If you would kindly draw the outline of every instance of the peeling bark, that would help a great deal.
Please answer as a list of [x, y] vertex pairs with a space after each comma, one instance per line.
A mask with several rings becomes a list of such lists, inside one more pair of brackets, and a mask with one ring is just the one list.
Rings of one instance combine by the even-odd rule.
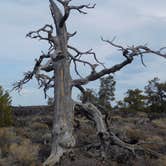
[[50, 1], [50, 7], [54, 21], [56, 26], [56, 30], [58, 43], [56, 50], [55, 60], [54, 58], [53, 60], [54, 78], [54, 87], [55, 85], [54, 92], [54, 115], [53, 126], [52, 137], [53, 135], [52, 144], [52, 148], [51, 153], [47, 160], [45, 161], [43, 165], [46, 166], [53, 166], [57, 163], [58, 163], [63, 154], [70, 151], [71, 149], [75, 144], [75, 139], [73, 133], [73, 123], [74, 117], [73, 102], [71, 97], [72, 83], [71, 85], [72, 82], [70, 74], [70, 64], [68, 59], [67, 48], [67, 31], [66, 26], [64, 23], [63, 27], [59, 27], [60, 22], [62, 18], [62, 15], [59, 9], [55, 3], [51, 0]]
[[51, 166], [55, 165], [55, 163], [59, 162], [60, 159], [63, 154], [70, 151], [71, 149], [75, 144], [75, 139], [73, 133], [73, 121], [74, 117], [73, 102], [71, 96], [71, 79], [69, 71], [69, 63], [64, 59], [54, 64], [55, 74], [56, 75], [55, 80], [55, 84], [56, 86], [54, 94], [55, 100], [53, 127], [53, 136], [52, 149], [50, 157], [48, 158], [44, 164], [46, 166], [46, 165]]

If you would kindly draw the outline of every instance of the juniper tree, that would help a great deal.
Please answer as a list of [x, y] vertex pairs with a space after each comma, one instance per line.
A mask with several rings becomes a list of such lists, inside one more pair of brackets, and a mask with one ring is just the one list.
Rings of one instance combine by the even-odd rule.
[[147, 98], [143, 95], [141, 90], [137, 89], [131, 90], [133, 89], [129, 89], [126, 93], [126, 95], [123, 102], [124, 102], [125, 107], [127, 110], [138, 111], [144, 111], [145, 107], [145, 98]]
[[157, 111], [161, 112], [166, 110], [166, 82], [161, 83], [159, 78], [155, 77], [155, 78], [149, 81], [147, 86], [145, 86], [145, 92], [147, 96], [147, 103], [146, 103], [149, 108], [153, 111]]
[[98, 105], [98, 100], [99, 102], [98, 95], [95, 91], [95, 90], [87, 88], [87, 90], [86, 88], [83, 95], [82, 92], [80, 96], [79, 94], [79, 99], [82, 103], [89, 102], [95, 105]]
[[116, 83], [113, 76], [111, 75], [101, 78], [100, 79], [100, 86], [98, 94], [99, 100], [99, 104], [103, 106], [107, 109], [111, 109], [111, 104], [110, 102], [114, 100], [115, 100], [115, 83]]
[[[90, 82], [94, 81], [108, 74], [112, 74], [120, 70], [124, 67], [132, 63], [135, 58], [139, 56], [142, 58], [144, 54], [151, 53], [166, 58], [166, 55], [162, 53], [163, 49], [155, 50], [157, 51], [151, 49], [145, 45], [122, 47], [124, 46], [116, 44], [114, 40], [106, 40], [102, 38], [102, 41], [118, 49], [124, 58], [121, 62], [112, 66], [106, 67], [97, 58], [92, 49], [81, 51], [69, 43], [70, 38], [74, 37], [77, 32], [69, 33], [66, 26], [66, 22], [70, 16], [72, 11], [76, 11], [82, 14], [86, 14], [85, 9], [92, 9], [96, 6], [91, 4], [74, 6], [76, 5], [71, 5], [71, 0], [54, 0], [49, 0], [51, 13], [55, 26], [55, 34], [53, 30], [54, 26], [47, 24], [41, 28], [35, 31], [32, 31], [26, 35], [33, 39], [38, 39], [47, 41], [50, 47], [47, 53], [42, 53], [36, 61], [33, 70], [25, 73], [23, 79], [14, 84], [14, 89], [18, 90], [22, 89], [23, 85], [30, 81], [31, 79], [36, 78], [40, 88], [43, 88], [45, 94], [47, 97], [47, 89], [54, 88], [54, 110], [52, 138], [52, 147], [51, 154], [45, 162], [44, 165], [51, 166], [55, 165], [55, 163], [59, 162], [61, 157], [72, 150], [76, 143], [73, 131], [74, 110], [82, 109], [85, 116], [96, 123], [97, 134], [100, 139], [100, 148], [102, 157], [106, 157], [104, 153], [108, 143], [111, 144], [115, 144], [134, 153], [137, 146], [128, 144], [120, 140], [113, 132], [108, 130], [103, 119], [103, 117], [99, 110], [91, 103], [81, 103], [73, 101], [71, 97], [72, 88], [75, 87], [79, 89], [84, 95], [84, 85], [86, 85]], [[80, 75], [78, 66], [81, 63], [89, 67], [90, 73], [84, 77]], [[70, 68], [71, 63], [73, 63], [75, 71], [79, 78], [74, 79], [71, 77]], [[92, 63], [84, 59], [84, 55], [93, 57], [96, 63]], [[103, 68], [99, 71], [95, 70], [99, 65]], [[51, 75], [46, 73], [52, 73], [52, 77]], [[60, 4], [63, 8], [59, 7]]]

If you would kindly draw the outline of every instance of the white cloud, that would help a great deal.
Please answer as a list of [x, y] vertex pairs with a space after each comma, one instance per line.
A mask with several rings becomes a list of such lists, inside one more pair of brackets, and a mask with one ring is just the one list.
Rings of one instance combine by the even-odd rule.
[[[78, 30], [78, 34], [70, 42], [82, 50], [93, 48], [101, 61], [103, 61], [109, 66], [120, 61], [121, 57], [115, 48], [114, 50], [108, 45], [100, 41], [100, 36], [111, 40], [116, 34], [117, 38], [116, 42], [125, 45], [132, 45], [133, 43], [140, 44], [148, 42], [152, 46], [156, 48], [161, 45], [162, 47], [166, 45], [166, 36], [165, 32], [166, 22], [166, 13], [165, 11], [166, 1], [160, 0], [156, 1], [156, 0], [147, 1], [143, 0], [106, 0], [105, 1], [97, 0], [91, 1], [97, 3], [96, 9], [88, 10], [88, 15], [81, 15], [73, 11], [72, 18], [68, 20], [69, 30], [71, 32]], [[30, 31], [37, 29], [47, 23], [52, 23], [52, 21], [48, 6], [48, 1], [34, 0], [8, 0], [0, 2], [0, 17], [1, 21], [0, 24], [1, 28], [0, 35], [1, 36], [0, 43], [1, 47], [0, 50], [0, 68], [1, 78], [0, 82], [7, 88], [11, 89], [8, 82], [12, 82], [22, 76], [21, 72], [27, 71], [31, 67], [34, 60], [40, 53], [41, 49], [46, 50], [47, 46], [45, 44], [41, 44], [36, 41], [29, 40], [24, 38], [25, 34]], [[157, 76], [163, 80], [166, 80], [165, 70], [166, 62], [161, 58], [147, 58], [146, 61], [148, 68], [139, 67], [142, 66], [136, 62], [130, 66], [117, 73], [118, 89], [118, 96], [121, 96], [124, 90], [131, 87], [143, 87], [145, 82], [149, 79], [151, 79], [155, 76]], [[12, 92], [14, 103], [34, 104], [37, 103], [44, 102], [42, 93], [37, 90], [29, 88], [30, 86], [34, 87], [33, 82], [24, 92], [26, 97], [20, 97], [16, 94]], [[73, 3], [88, 3], [90, 0], [81, 0], [79, 1], [73, 0]], [[6, 72], [9, 75], [2, 74]], [[90, 84], [91, 88], [94, 85]]]
[[34, 87], [35, 88], [26, 87], [28, 88], [24, 88], [19, 95], [19, 93], [12, 92], [11, 94], [12, 98], [12, 104], [15, 105], [39, 105], [45, 104], [47, 103], [47, 99], [46, 101], [44, 97], [44, 92], [43, 94], [42, 90], [40, 90]]

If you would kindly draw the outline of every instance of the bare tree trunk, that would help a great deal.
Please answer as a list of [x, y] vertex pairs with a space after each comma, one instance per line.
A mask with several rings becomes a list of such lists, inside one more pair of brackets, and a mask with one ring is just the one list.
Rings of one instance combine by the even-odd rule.
[[70, 74], [70, 65], [68, 56], [67, 45], [67, 31], [66, 26], [64, 23], [61, 27], [60, 25], [63, 15], [54, 1], [50, 0], [50, 7], [53, 18], [56, 28], [56, 32], [57, 36], [54, 38], [55, 50], [55, 55], [53, 60], [54, 78], [54, 84], [55, 82], [54, 89], [54, 109], [53, 130], [52, 149], [49, 158], [45, 161], [44, 165], [53, 166], [58, 162], [65, 152], [69, 152], [71, 148], [75, 145], [75, 139], [73, 135], [73, 125], [74, 115], [73, 102], [71, 96], [72, 84], [72, 80]]
[[64, 59], [61, 60], [57, 62], [59, 63], [53, 64], [55, 65], [54, 69], [55, 79], [55, 87], [56, 87], [54, 92], [55, 100], [54, 114], [53, 127], [53, 132], [52, 149], [50, 157], [48, 158], [44, 164], [45, 165], [53, 166], [53, 165], [59, 161], [61, 157], [65, 152], [69, 152], [71, 148], [75, 145], [75, 139], [73, 135], [73, 121], [74, 117], [73, 108], [73, 102], [71, 96], [71, 78], [69, 68], [69, 63]]
[[[71, 0], [57, 0], [56, 3], [52, 0], [49, 0], [50, 4], [50, 8], [55, 25], [56, 31], [56, 36], [54, 36], [53, 26], [47, 24], [43, 27], [36, 31], [32, 31], [26, 35], [33, 39], [37, 38], [38, 39], [48, 41], [50, 47], [47, 54], [42, 54], [36, 62], [34, 67], [32, 71], [29, 71], [23, 75], [25, 75], [23, 79], [15, 83], [13, 89], [21, 90], [23, 85], [30, 81], [34, 77], [37, 79], [39, 86], [44, 88], [45, 96], [46, 92], [49, 88], [54, 88], [54, 108], [53, 131], [52, 148], [51, 153], [49, 157], [44, 164], [44, 166], [53, 166], [58, 163], [63, 154], [70, 151], [75, 144], [75, 139], [73, 133], [74, 109], [74, 102], [72, 101], [71, 94], [72, 87], [74, 86], [78, 88], [82, 91], [84, 91], [82, 86], [98, 79], [107, 74], [114, 73], [120, 70], [124, 67], [132, 62], [136, 56], [140, 56], [143, 64], [143, 60], [142, 58], [144, 54], [150, 53], [161, 56], [166, 58], [166, 55], [161, 53], [165, 47], [160, 49], [156, 51], [152, 50], [144, 45], [128, 47], [124, 47], [120, 45], [115, 44], [113, 39], [112, 41], [101, 39], [105, 42], [118, 49], [126, 59], [121, 62], [111, 67], [107, 68], [102, 63], [97, 60], [96, 55], [91, 49], [87, 51], [83, 52], [68, 44], [69, 38], [74, 36], [76, 33], [71, 34], [67, 32], [66, 22], [72, 10], [78, 11], [79, 13], [86, 14], [85, 9], [90, 9], [95, 7], [95, 4], [91, 6], [90, 4], [77, 6], [70, 5]], [[143, 151], [145, 150], [139, 147], [127, 144], [119, 139], [115, 134], [108, 130], [102, 115], [96, 107], [89, 103], [76, 103], [76, 106], [84, 110], [86, 116], [95, 122], [99, 138], [100, 137], [102, 156], [105, 157], [104, 152], [108, 144], [115, 144], [131, 151], [135, 154], [135, 150], [139, 149]], [[81, 63], [91, 68], [90, 74], [83, 78], [80, 75], [77, 69], [77, 63]], [[76, 74], [81, 77], [78, 79], [72, 80], [70, 74], [70, 63], [74, 63]], [[88, 61], [80, 59], [82, 55], [91, 55], [95, 60], [97, 64], [93, 64]], [[54, 71], [53, 76], [47, 75], [45, 73], [41, 73], [41, 71], [47, 72]], [[96, 71], [96, 67], [101, 64], [104, 68], [100, 71]], [[62, 5], [64, 9], [64, 13], [60, 9], [58, 3]], [[43, 65], [44, 59], [48, 59], [47, 63]], [[152, 153], [152, 152], [148, 150], [148, 153]], [[46, 35], [41, 35], [44, 33]]]

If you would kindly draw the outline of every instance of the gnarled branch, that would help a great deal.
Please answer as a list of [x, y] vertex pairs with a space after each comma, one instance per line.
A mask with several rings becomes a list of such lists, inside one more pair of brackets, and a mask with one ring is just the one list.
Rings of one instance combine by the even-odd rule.
[[49, 88], [47, 87], [53, 87], [51, 86], [50, 85], [51, 81], [53, 81], [53, 78], [51, 78], [48, 76], [44, 74], [41, 74], [40, 72], [41, 70], [48, 71], [48, 70], [51, 71], [51, 66], [45, 65], [45, 66], [43, 65], [42, 67], [41, 63], [42, 63], [44, 59], [46, 59], [50, 58], [50, 54], [44, 54], [44, 53], [38, 58], [40, 59], [35, 59], [36, 62], [32, 71], [27, 71], [29, 72], [24, 73], [24, 75], [23, 79], [13, 84], [13, 90], [21, 91], [24, 84], [26, 84], [28, 82], [35, 76], [36, 80], [37, 79], [39, 86], [39, 88], [44, 87], [44, 92], [46, 92], [45, 90]]
[[129, 59], [125, 60], [121, 63], [113, 66], [110, 68], [106, 68], [102, 70], [101, 71], [96, 73], [92, 73], [86, 77], [85, 78], [73, 80], [73, 84], [74, 86], [77, 85], [84, 85], [90, 82], [91, 81], [97, 80], [98, 79], [107, 74], [114, 73], [117, 71], [118, 71], [124, 67], [125, 66], [129, 64], [134, 60], [132, 59]]
[[[49, 51], [50, 52], [55, 48], [56, 50], [56, 46], [57, 48], [59, 44], [58, 39], [56, 36], [53, 36], [53, 29], [52, 25], [50, 25], [46, 24], [45, 26], [35, 31], [32, 31], [27, 34], [26, 37], [30, 37], [32, 39], [36, 39], [49, 41], [48, 42], [50, 46]], [[46, 34], [46, 36], [43, 35]]]
[[150, 49], [151, 48], [147, 47], [147, 44], [143, 45], [134, 46], [134, 45], [126, 47], [126, 48], [120, 45], [114, 43], [115, 38], [114, 37], [112, 41], [108, 40], [104, 40], [102, 37], [101, 40], [107, 43], [116, 48], [118, 48], [119, 52], [120, 50], [126, 58], [132, 57], [140, 55], [142, 58], [144, 54], [150, 54], [150, 53], [166, 58], [166, 53], [162, 53], [162, 51], [166, 49], [166, 47], [163, 47], [158, 50], [155, 50], [157, 51]]
[[73, 0], [56, 0], [63, 5], [64, 9], [64, 14], [62, 18], [61, 16], [61, 19], [59, 23], [59, 26], [61, 29], [68, 18], [70, 14], [71, 10], [75, 10], [82, 14], [86, 14], [88, 13], [83, 10], [84, 9], [91, 9], [95, 7], [96, 5], [97, 4], [89, 5], [91, 4], [84, 5], [74, 6], [70, 6], [69, 3]]
[[105, 153], [110, 146], [111, 145], [116, 145], [123, 148], [129, 150], [134, 156], [138, 156], [136, 155], [140, 153], [138, 152], [143, 152], [143, 153], [151, 156], [158, 157], [162, 155], [150, 149], [141, 147], [140, 145], [136, 144], [130, 144], [126, 143], [117, 137], [114, 133], [109, 130], [105, 124], [104, 119], [103, 121], [103, 116], [100, 112], [97, 107], [90, 103], [83, 103], [85, 104], [79, 103], [77, 102], [75, 106], [75, 110], [84, 115], [89, 119], [95, 122], [97, 131], [97, 135], [99, 136], [100, 140], [100, 150], [103, 160], [106, 156], [106, 154]]
[[120, 63], [109, 68], [106, 68], [102, 70], [101, 71], [96, 73], [92, 73], [85, 77], [85, 78], [73, 80], [73, 85], [84, 85], [91, 81], [97, 80], [98, 79], [103, 76], [107, 74], [114, 73], [118, 71], [124, 67], [125, 66], [129, 64], [133, 61], [134, 57], [139, 56], [141, 56], [141, 60], [144, 65], [143, 59], [143, 55], [148, 54], [152, 54], [160, 56], [166, 58], [166, 54], [161, 52], [166, 48], [164, 47], [162, 48], [156, 51], [155, 51], [151, 49], [145, 45], [133, 46], [124, 47], [120, 45], [118, 45], [114, 43], [114, 38], [112, 41], [108, 40], [104, 40], [102, 37], [102, 41], [103, 41], [118, 49], [122, 54], [125, 58], [125, 60]]
[[[81, 63], [85, 65], [88, 65], [90, 67], [91, 71], [91, 73], [96, 73], [96, 67], [100, 65], [101, 65], [105, 68], [104, 64], [99, 61], [96, 56], [96, 55], [92, 50], [92, 49], [85, 51], [84, 52], [80, 51], [74, 47], [69, 45], [68, 44], [68, 48], [74, 52], [75, 52], [75, 53], [74, 57], [70, 52], [68, 53], [71, 60], [74, 64], [76, 74], [82, 78], [82, 77], [79, 73], [77, 69], [77, 62]], [[95, 64], [90, 63], [89, 61], [83, 60], [80, 58], [84, 55], [92, 55], [94, 59], [96, 62]]]

